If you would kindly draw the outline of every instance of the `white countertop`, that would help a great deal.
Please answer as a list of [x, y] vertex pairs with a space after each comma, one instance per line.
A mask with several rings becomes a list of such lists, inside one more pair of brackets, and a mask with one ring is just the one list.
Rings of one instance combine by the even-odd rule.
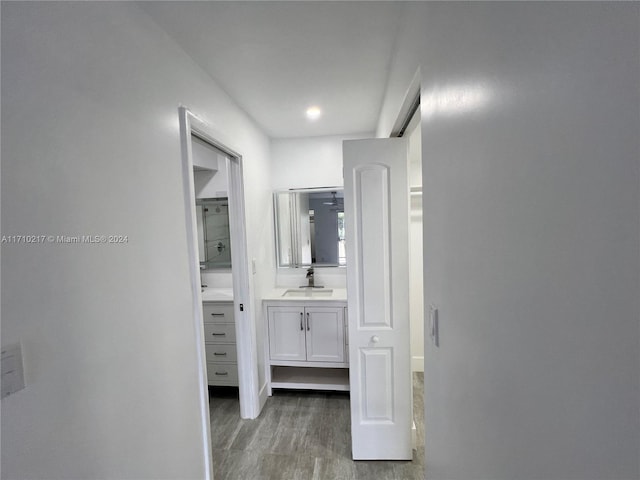
[[280, 287], [275, 289], [263, 296], [263, 301], [271, 301], [275, 300], [284, 301], [302, 301], [306, 302], [313, 301], [329, 302], [334, 301], [338, 301], [347, 302], [347, 290], [344, 288], [333, 288], [329, 287], [316, 289], [314, 291], [319, 292], [332, 290], [331, 295], [323, 296], [283, 296], [289, 290], [296, 290], [304, 291], [304, 288]]
[[224, 301], [229, 302], [233, 301], [233, 288], [227, 288], [205, 287], [201, 294], [202, 300], [204, 302], [217, 302]]
[[[267, 294], [263, 296], [263, 300], [300, 301], [319, 301], [323, 302], [338, 301], [347, 301], [347, 292], [345, 288], [333, 288], [329, 287], [320, 289], [314, 289], [314, 292], [324, 292], [331, 291], [331, 295], [325, 296], [283, 296], [287, 290], [305, 291], [305, 288], [278, 287], [272, 290]], [[201, 293], [202, 302], [232, 302], [234, 298], [232, 288], [205, 287]]]

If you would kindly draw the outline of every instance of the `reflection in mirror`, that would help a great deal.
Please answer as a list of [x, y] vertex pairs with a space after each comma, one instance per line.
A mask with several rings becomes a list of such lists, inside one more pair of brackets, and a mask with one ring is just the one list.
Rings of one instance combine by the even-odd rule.
[[344, 198], [342, 186], [325, 188], [280, 191], [274, 193], [274, 202], [276, 222], [276, 250], [279, 267], [334, 266], [346, 266], [344, 216]]
[[204, 269], [219, 269], [223, 268], [227, 269], [231, 267], [230, 236], [229, 225], [228, 202], [227, 198], [196, 199], [196, 209], [200, 266]]

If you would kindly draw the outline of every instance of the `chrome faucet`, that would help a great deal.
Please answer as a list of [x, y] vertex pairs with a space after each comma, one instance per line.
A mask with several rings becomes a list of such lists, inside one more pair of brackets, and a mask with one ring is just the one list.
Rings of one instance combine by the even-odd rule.
[[307, 271], [306, 277], [308, 280], [308, 284], [306, 285], [302, 285], [298, 288], [324, 288], [324, 286], [315, 285], [314, 278], [314, 271], [313, 267], [309, 267]]
[[313, 267], [310, 267], [307, 271], [306, 278], [308, 279], [308, 283], [307, 287], [313, 288], [315, 286], [314, 283], [314, 272]]

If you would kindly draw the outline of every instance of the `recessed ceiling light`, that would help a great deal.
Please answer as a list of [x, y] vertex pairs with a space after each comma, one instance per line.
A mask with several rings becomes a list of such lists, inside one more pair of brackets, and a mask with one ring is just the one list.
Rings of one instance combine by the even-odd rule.
[[322, 112], [320, 108], [316, 106], [310, 106], [306, 111], [306, 115], [309, 120], [316, 120], [321, 116]]

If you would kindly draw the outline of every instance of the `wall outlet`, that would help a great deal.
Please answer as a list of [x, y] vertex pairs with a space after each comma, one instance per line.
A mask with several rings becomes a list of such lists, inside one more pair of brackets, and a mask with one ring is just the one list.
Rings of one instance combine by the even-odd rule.
[[25, 388], [22, 353], [20, 343], [8, 346], [2, 348], [1, 357], [1, 397], [3, 398], [20, 390]]

